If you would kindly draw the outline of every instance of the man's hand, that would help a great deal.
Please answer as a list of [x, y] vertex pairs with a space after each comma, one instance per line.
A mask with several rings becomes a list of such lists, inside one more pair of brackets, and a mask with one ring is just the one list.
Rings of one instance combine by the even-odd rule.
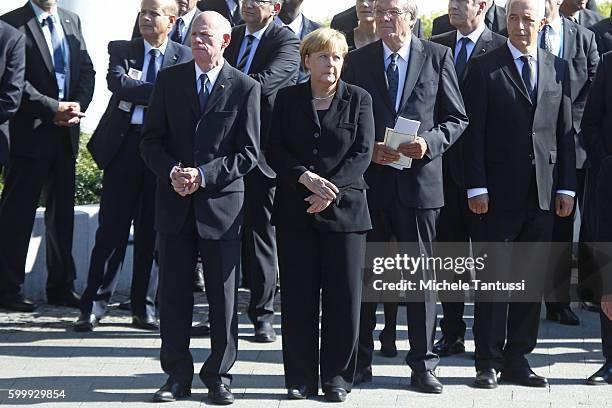
[[421, 137], [417, 136], [413, 142], [403, 143], [398, 146], [398, 151], [404, 155], [410, 158], [415, 159], [422, 159], [428, 151], [428, 147], [426, 141]]
[[383, 142], [378, 142], [374, 145], [372, 161], [377, 164], [386, 165], [398, 161], [400, 158], [399, 152], [396, 150], [386, 146]]
[[601, 301], [601, 308], [604, 314], [606, 315], [608, 319], [612, 321], [612, 294], [606, 294], [608, 295], [603, 295]]
[[305, 186], [313, 193], [317, 195], [321, 198], [325, 200], [331, 201], [335, 200], [337, 192], [338, 194], [340, 190], [332, 183], [326, 179], [310, 171], [305, 171], [300, 177], [298, 181]]
[[568, 195], [561, 193], [557, 193], [555, 200], [555, 208], [557, 216], [561, 217], [565, 217], [570, 216], [572, 212], [574, 207], [574, 198]]
[[70, 127], [74, 126], [80, 123], [81, 118], [85, 117], [85, 114], [80, 111], [80, 104], [77, 102], [59, 102], [58, 109], [53, 119], [53, 123], [57, 126]]
[[311, 205], [307, 210], [307, 213], [311, 214], [318, 213], [326, 209], [330, 205], [332, 201], [321, 198], [318, 194], [313, 194], [303, 200], [307, 202]]
[[488, 211], [489, 201], [489, 197], [486, 193], [468, 199], [468, 205], [471, 211], [476, 214], [486, 214]]
[[177, 193], [183, 197], [193, 194], [201, 186], [202, 182], [200, 173], [197, 168], [183, 168], [175, 167], [171, 175], [171, 182], [174, 189]]

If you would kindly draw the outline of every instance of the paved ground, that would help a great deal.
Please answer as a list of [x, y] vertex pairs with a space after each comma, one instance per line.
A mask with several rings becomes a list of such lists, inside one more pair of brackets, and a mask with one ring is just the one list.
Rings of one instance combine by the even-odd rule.
[[[128, 314], [115, 308], [94, 333], [81, 334], [71, 331], [71, 325], [78, 313], [70, 309], [41, 307], [34, 315], [0, 313], [0, 405], [72, 406], [150, 406], [150, 396], [165, 380], [158, 361], [159, 335], [130, 328]], [[542, 321], [539, 345], [529, 360], [536, 372], [549, 378], [551, 384], [548, 388], [536, 389], [505, 385], [493, 390], [481, 390], [471, 387], [473, 374], [473, 342], [469, 332], [468, 353], [459, 357], [443, 359], [437, 373], [445, 385], [444, 394], [435, 396], [416, 393], [408, 385], [409, 370], [401, 359], [408, 347], [405, 318], [400, 307], [399, 336], [400, 356], [391, 359], [375, 356], [374, 383], [353, 390], [343, 407], [496, 407], [540, 408], [545, 407], [612, 407], [612, 386], [590, 387], [582, 384], [602, 363], [598, 315], [578, 309], [583, 324], [578, 327], [566, 327]], [[234, 375], [233, 390], [236, 395], [235, 407], [288, 407], [319, 406], [325, 403], [321, 397], [307, 401], [286, 401], [284, 387], [280, 336], [276, 343], [261, 345], [250, 341], [251, 327], [243, 313], [240, 319], [239, 359], [232, 371]], [[41, 389], [64, 390], [66, 398], [56, 401], [36, 399], [8, 399], [8, 389], [32, 390]], [[193, 382], [193, 397], [169, 406], [194, 407], [208, 405], [205, 389], [196, 375]], [[210, 343], [209, 338], [198, 338], [191, 341], [197, 371], [208, 354]], [[207, 308], [201, 294], [197, 299], [196, 313], [201, 313]], [[469, 328], [472, 322], [472, 308], [468, 307], [466, 313]], [[241, 309], [245, 309], [246, 293], [241, 295]], [[277, 315], [276, 329], [280, 335], [280, 319]]]

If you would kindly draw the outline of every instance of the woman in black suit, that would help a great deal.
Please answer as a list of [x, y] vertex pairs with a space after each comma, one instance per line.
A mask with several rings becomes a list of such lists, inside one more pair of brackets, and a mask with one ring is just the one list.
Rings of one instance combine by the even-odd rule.
[[[278, 174], [272, 221], [276, 228], [281, 289], [283, 352], [286, 385], [289, 399], [302, 399], [318, 393], [320, 360], [321, 386], [328, 401], [344, 401], [352, 386], [357, 352], [363, 267], [366, 233], [371, 227], [366, 198], [366, 185], [363, 175], [370, 163], [374, 141], [374, 122], [371, 96], [363, 89], [344, 83], [340, 78], [343, 62], [348, 49], [344, 35], [332, 29], [321, 28], [308, 35], [303, 41], [301, 48], [302, 64], [310, 71], [311, 81], [280, 90], [276, 100], [267, 155], [270, 165]], [[321, 333], [321, 347], [319, 351], [319, 300], [322, 304]]]

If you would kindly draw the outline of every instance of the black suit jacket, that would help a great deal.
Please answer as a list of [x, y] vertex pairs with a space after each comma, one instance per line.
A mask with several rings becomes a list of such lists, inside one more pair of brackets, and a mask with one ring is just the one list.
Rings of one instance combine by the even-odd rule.
[[[53, 153], [58, 139], [51, 136], [54, 133], [65, 133], [71, 140], [73, 155], [77, 156], [80, 127], [76, 126], [69, 128], [55, 126], [52, 122], [59, 105], [58, 96], [59, 92], [54, 72], [53, 62], [40, 25], [29, 2], [22, 7], [4, 15], [0, 18], [26, 35], [26, 58], [25, 85], [20, 108], [10, 123], [11, 143], [11, 155], [27, 157], [40, 157]], [[70, 50], [70, 83], [68, 89], [68, 100], [80, 103], [83, 113], [87, 108], [93, 96], [95, 80], [95, 72], [82, 35], [79, 16], [60, 7], [58, 11], [61, 22]]]
[[232, 26], [243, 24], [243, 21], [241, 20], [237, 22], [233, 21], [230, 11], [225, 0], [201, 0], [197, 2], [197, 7], [202, 11], [214, 11], [219, 13], [229, 21]]
[[[463, 138], [461, 138], [443, 155], [444, 175], [450, 174], [455, 184], [461, 188], [465, 187], [464, 172]], [[481, 35], [474, 47], [469, 59], [470, 61], [475, 57], [482, 55], [505, 44], [507, 39], [501, 35], [497, 34], [486, 28]], [[454, 56], [456, 46], [457, 30], [449, 32], [432, 37], [430, 41], [449, 47]], [[463, 76], [458, 79], [461, 85], [463, 84], [467, 70], [464, 70]]]
[[[347, 40], [353, 37], [353, 30], [358, 26], [358, 19], [355, 5], [354, 6], [335, 15], [332, 19], [330, 26], [332, 28], [347, 34]], [[418, 17], [412, 30], [413, 34], [420, 38], [423, 38], [423, 27], [422, 22]], [[354, 48], [354, 42], [349, 44], [349, 48]]]
[[586, 28], [590, 28], [600, 21], [606, 18], [597, 12], [588, 9], [584, 9], [579, 12], [579, 24]]
[[[485, 24], [492, 32], [500, 34], [507, 35], [506, 9], [503, 7], [493, 4], [488, 10], [485, 17]], [[432, 31], [432, 37], [437, 35], [456, 30], [456, 27], [451, 25], [448, 14], [441, 15], [433, 20]]]
[[576, 164], [577, 168], [581, 169], [585, 167], [587, 163], [587, 157], [581, 132], [581, 121], [589, 91], [596, 72], [597, 66], [599, 62], [599, 56], [595, 39], [595, 35], [587, 29], [569, 20], [564, 18], [564, 32], [563, 59], [567, 61], [569, 66], [570, 86], [572, 106], [573, 129], [575, 136], [576, 158]]
[[[303, 21], [303, 26], [301, 34], [299, 37], [300, 41], [307, 35], [312, 32], [321, 27], [321, 25], [309, 19], [302, 15]], [[309, 80], [310, 76], [309, 72], [305, 70], [305, 68], [300, 65], [299, 73], [297, 83], [303, 83]], [[282, 25], [278, 24], [278, 25], [282, 27]], [[276, 24], [276, 19], [274, 21]]]
[[[108, 89], [113, 93], [107, 108], [89, 142], [87, 146], [94, 160], [100, 169], [105, 169], [118, 152], [130, 125], [131, 117], [137, 105], [147, 106], [155, 84], [148, 83], [143, 80], [135, 80], [127, 76], [130, 68], [142, 71], [144, 60], [144, 41], [141, 37], [130, 41], [113, 41], [108, 44], [109, 60], [109, 67], [107, 75]], [[192, 60], [191, 49], [169, 40], [167, 46], [161, 69]], [[120, 101], [130, 102], [132, 106], [129, 112], [119, 109]]]
[[[278, 90], [290, 85], [296, 84], [300, 66], [299, 39], [289, 30], [271, 22], [263, 35], [255, 53], [248, 73], [250, 77], [261, 84], [261, 153], [258, 165], [260, 169], [266, 176], [273, 178], [275, 174], [265, 160], [265, 154], [270, 123], [275, 100]], [[241, 25], [233, 28], [231, 42], [224, 54], [226, 59], [233, 67], [237, 65], [240, 48], [245, 36], [246, 26]]]
[[[203, 11], [196, 9], [195, 13], [186, 32], [185, 36], [182, 40], [181, 44], [191, 48], [191, 35], [190, 35], [192, 27], [196, 17]], [[134, 25], [132, 34], [131, 39], [135, 39], [141, 37], [142, 37], [139, 26], [139, 14], [138, 14]]]
[[[346, 232], [366, 231], [371, 228], [366, 196], [366, 185], [363, 175], [370, 164], [374, 142], [374, 122], [371, 96], [361, 88], [339, 81], [336, 93], [326, 114], [321, 123], [314, 107], [310, 82], [286, 88], [279, 92], [273, 118], [268, 154], [268, 160], [278, 176], [272, 219], [272, 224], [302, 228], [313, 227], [319, 229]], [[307, 214], [308, 203], [303, 200], [312, 193], [297, 181], [301, 175], [309, 170], [333, 182], [340, 190], [336, 200], [325, 210], [316, 214]]]
[[10, 25], [0, 21], [0, 166], [7, 163], [9, 154], [9, 119], [14, 116], [18, 109], [20, 104], [24, 84], [25, 64], [25, 36]]
[[612, 18], [609, 17], [602, 20], [597, 23], [591, 27], [589, 27], [595, 34], [597, 44], [597, 48], [600, 55], [612, 50]]
[[538, 80], [536, 105], [531, 102], [508, 46], [503, 46], [473, 60], [469, 68], [463, 90], [470, 123], [464, 137], [466, 161], [466, 189], [487, 187], [492, 211], [525, 209], [535, 162], [539, 207], [543, 210], [554, 210], [554, 197], [558, 189], [576, 191], [575, 152], [571, 116], [570, 80], [567, 62], [538, 48]]
[[[226, 61], [210, 95], [204, 113], [200, 114], [195, 75], [194, 61], [162, 70], [158, 75], [144, 125], [141, 147], [142, 156], [146, 164], [157, 175], [156, 202], [156, 230], [169, 235], [179, 233], [193, 205], [199, 234], [202, 239], [223, 240], [234, 240], [240, 238], [243, 215], [244, 185], [243, 177], [256, 166], [259, 153], [259, 108], [260, 84], [231, 67]], [[180, 162], [186, 167], [199, 167], [203, 175], [204, 186], [190, 196], [182, 197], [173, 190], [169, 178], [172, 168]]]
[[344, 80], [367, 90], [373, 97], [376, 140], [380, 142], [384, 141], [385, 129], [394, 127], [398, 116], [422, 122], [418, 134], [427, 142], [428, 150], [424, 158], [419, 160], [413, 160], [412, 168], [400, 171], [387, 166], [372, 163], [367, 172], [365, 178], [370, 187], [368, 202], [371, 209], [388, 209], [393, 203], [394, 197], [398, 197], [405, 206], [424, 209], [440, 208], [444, 205], [442, 171], [442, 155], [459, 137], [467, 126], [467, 119], [450, 49], [435, 43], [419, 39], [413, 35], [411, 39], [409, 64], [400, 105], [399, 113], [395, 111], [395, 105], [388, 95], [385, 72], [383, 46], [382, 41], [378, 41], [351, 52], [345, 62]]

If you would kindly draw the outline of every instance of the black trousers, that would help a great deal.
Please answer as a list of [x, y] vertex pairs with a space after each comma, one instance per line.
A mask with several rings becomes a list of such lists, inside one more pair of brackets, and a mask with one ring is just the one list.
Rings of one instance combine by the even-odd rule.
[[[333, 232], [310, 229], [297, 229], [279, 226], [277, 230], [279, 257], [282, 311], [282, 341], [286, 388], [307, 385], [312, 392], [318, 390], [319, 369], [323, 391], [336, 386], [351, 391], [356, 366], [362, 284], [362, 275], [365, 251], [365, 233], [353, 233]], [[321, 311], [320, 346], [319, 350], [319, 315]]]
[[[432, 244], [436, 238], [436, 226], [439, 214], [439, 209], [416, 209], [403, 206], [396, 198], [393, 207], [383, 210], [370, 210], [373, 228], [367, 235], [368, 242], [389, 242], [393, 236], [400, 242], [419, 242], [426, 256], [432, 255]], [[435, 369], [439, 361], [439, 357], [432, 351], [436, 324], [436, 295], [430, 293], [424, 296], [425, 302], [407, 302], [408, 334], [410, 349], [405, 359], [413, 371], [421, 372]], [[363, 302], [361, 308], [361, 313], [357, 369], [362, 370], [371, 367], [374, 349], [373, 334], [376, 324], [376, 315], [377, 303]]]
[[152, 266], [154, 254], [156, 234], [154, 228], [155, 176], [145, 165], [139, 154], [139, 143], [141, 139], [140, 127], [133, 126], [126, 135], [120, 151], [104, 171], [102, 192], [95, 243], [91, 255], [87, 284], [81, 299], [81, 312], [88, 314], [94, 312], [98, 317], [102, 317], [115, 288], [122, 268], [128, 242], [132, 220], [134, 224], [134, 252], [132, 273], [131, 298], [132, 314], [140, 316], [155, 314], [155, 299], [157, 288], [157, 276], [152, 276]]
[[602, 312], [600, 312], [601, 337], [602, 339], [602, 349], [603, 355], [607, 362], [612, 362], [612, 320], [608, 319], [606, 315]]
[[194, 213], [192, 208], [187, 220], [178, 235], [159, 234], [160, 266], [159, 302], [161, 345], [160, 359], [163, 370], [174, 380], [184, 384], [191, 384], [194, 369], [192, 357], [189, 348], [193, 309], [193, 273], [199, 253], [204, 263], [205, 288], [209, 305], [209, 317], [211, 332], [211, 352], [199, 374], [205, 385], [210, 388], [216, 384], [230, 384], [232, 377], [228, 372], [236, 361], [238, 341], [237, 298], [238, 281], [237, 274], [241, 249], [239, 240], [205, 240], [199, 237], [196, 226]]
[[576, 216], [576, 208], [579, 207], [583, 218], [585, 206], [585, 183], [586, 169], [577, 169], [577, 188], [575, 204], [571, 216], [562, 218], [555, 215], [552, 239], [556, 246], [563, 246], [556, 249], [558, 256], [551, 268], [553, 283], [553, 289], [546, 298], [546, 306], [549, 311], [557, 311], [569, 306], [570, 302], [571, 271], [572, 269], [572, 252], [574, 233], [574, 223]]
[[54, 148], [44, 156], [35, 158], [19, 157], [10, 157], [6, 171], [5, 184], [0, 201], [0, 275], [0, 292], [7, 294], [19, 293], [25, 278], [25, 268], [27, 253], [39, 200], [42, 194], [45, 211], [45, 237], [47, 273], [47, 295], [63, 295], [67, 290], [72, 290], [76, 272], [72, 252], [74, 216], [75, 162], [68, 132], [49, 132], [45, 137], [56, 139], [54, 143], [48, 143]]
[[[529, 367], [525, 356], [533, 351], [537, 342], [541, 302], [479, 302], [477, 296], [475, 305], [473, 330], [475, 342], [475, 363], [476, 369], [514, 370]], [[552, 211], [544, 211], [539, 209], [534, 175], [525, 209], [516, 211], [493, 211], [481, 216], [473, 215], [474, 226], [472, 230], [473, 238], [476, 242], [550, 242], [554, 220]], [[546, 273], [547, 254], [540, 251], [533, 253], [508, 253], [508, 259], [498, 263], [496, 267], [509, 269], [521, 267], [517, 265], [518, 260], [542, 265], [542, 274]]]
[[[437, 234], [437, 241], [444, 243], [465, 243], [465, 256], [469, 256], [470, 250], [469, 245], [470, 233], [469, 235], [470, 213], [467, 203], [466, 189], [457, 185], [450, 174], [444, 173], [444, 193], [445, 205], [440, 211]], [[442, 336], [450, 341], [465, 337], [466, 328], [466, 324], [463, 319], [464, 307], [464, 302], [442, 302], [443, 317], [440, 321], [440, 325]]]
[[244, 230], [242, 240], [243, 244], [242, 261], [242, 273], [247, 282], [247, 286], [250, 290], [250, 300], [248, 314], [250, 319], [253, 323], [260, 322], [272, 322], [274, 315], [274, 296], [277, 284], [278, 268], [275, 230], [270, 222], [275, 190], [275, 180], [264, 175], [259, 168], [255, 168], [245, 176], [245, 209]]

